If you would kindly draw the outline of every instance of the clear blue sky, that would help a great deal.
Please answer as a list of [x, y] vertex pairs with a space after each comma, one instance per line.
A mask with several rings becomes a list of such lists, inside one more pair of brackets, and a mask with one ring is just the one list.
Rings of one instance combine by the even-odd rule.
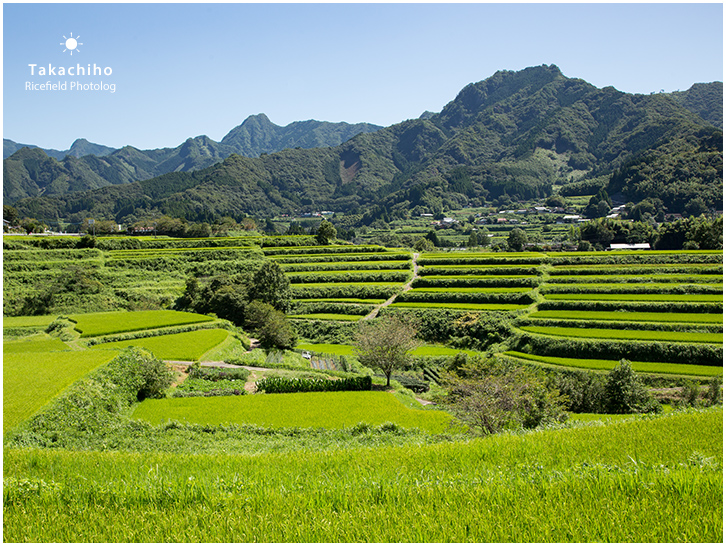
[[[176, 146], [189, 137], [205, 134], [217, 141], [251, 114], [264, 113], [278, 126], [305, 119], [373, 123], [385, 126], [419, 116], [424, 110], [439, 111], [468, 83], [484, 80], [498, 70], [519, 70], [533, 65], [556, 64], [566, 76], [584, 79], [598, 87], [612, 86], [628, 93], [683, 90], [698, 82], [723, 81], [723, 8], [722, 3], [692, 4], [265, 4], [3, 4], [3, 136], [18, 142], [66, 150], [77, 137], [117, 148], [129, 144], [143, 149]], [[92, 64], [113, 69], [111, 77], [30, 76], [30, 63], [69, 67]], [[25, 91], [26, 82], [46, 82], [114, 83], [117, 91]], [[62, 42], [72, 34], [79, 38], [77, 48], [64, 52]]]

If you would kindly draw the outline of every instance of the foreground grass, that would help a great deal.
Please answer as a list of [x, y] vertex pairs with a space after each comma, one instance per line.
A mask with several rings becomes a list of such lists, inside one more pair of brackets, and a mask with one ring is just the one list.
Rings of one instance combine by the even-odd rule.
[[291, 453], [267, 453], [262, 456], [223, 454], [213, 456], [11, 449], [4, 450], [4, 542], [587, 542], [722, 542], [723, 535], [722, 445], [722, 410], [718, 408], [699, 412], [679, 413], [524, 434], [500, 435], [461, 443], [355, 449], [308, 450]]
[[44, 405], [70, 385], [91, 371], [108, 362], [116, 356], [118, 352], [75, 351], [73, 352], [52, 352], [6, 353], [3, 358], [3, 426], [5, 431], [33, 415]]
[[325, 392], [257, 395], [253, 396], [229, 396], [209, 398], [174, 398], [155, 400], [147, 400], [137, 406], [131, 417], [159, 425], [170, 420], [207, 425], [234, 424], [249, 424], [274, 428], [313, 428], [342, 429], [363, 422], [374, 427], [389, 422], [405, 428], [416, 428], [435, 434], [445, 432], [452, 418], [446, 412], [407, 408], [390, 392], [363, 392]]

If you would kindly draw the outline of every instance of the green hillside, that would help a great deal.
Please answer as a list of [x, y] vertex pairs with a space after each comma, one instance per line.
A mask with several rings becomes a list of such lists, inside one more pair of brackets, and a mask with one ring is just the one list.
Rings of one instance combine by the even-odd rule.
[[[557, 186], [590, 188], [590, 195], [606, 184], [609, 195], [635, 202], [649, 197], [661, 199], [657, 206], [669, 213], [684, 213], [688, 207], [721, 210], [722, 180], [722, 131], [681, 104], [685, 101], [666, 94], [633, 95], [608, 87], [599, 89], [584, 81], [565, 77], [555, 65], [500, 72], [481, 82], [468, 85], [441, 112], [422, 119], [409, 120], [375, 132], [361, 134], [332, 148], [290, 149], [253, 158], [232, 155], [219, 164], [191, 173], [175, 172], [141, 182], [54, 197], [50, 195], [16, 202], [20, 214], [53, 221], [60, 218], [72, 221], [90, 216], [119, 222], [130, 213], [141, 216], [153, 210], [192, 221], [207, 221], [211, 218], [247, 214], [263, 217], [320, 210], [362, 214], [359, 223], [368, 224], [380, 217], [388, 221], [422, 213], [440, 213], [465, 206], [506, 205], [512, 202], [549, 196]], [[265, 116], [256, 116], [233, 131], [221, 142], [265, 146], [274, 140], [264, 129], [271, 125]], [[167, 166], [183, 171], [200, 164], [195, 157], [211, 157], [216, 149], [209, 140], [205, 148], [196, 141], [187, 141], [190, 163], [175, 160]], [[621, 184], [623, 172], [640, 163], [648, 165], [647, 178], [658, 182], [650, 185]], [[15, 155], [6, 161], [7, 185], [24, 173]], [[105, 159], [116, 158], [138, 152], [126, 147]], [[253, 142], [251, 126], [263, 127], [258, 139]], [[709, 104], [715, 93], [701, 96], [700, 105]]]

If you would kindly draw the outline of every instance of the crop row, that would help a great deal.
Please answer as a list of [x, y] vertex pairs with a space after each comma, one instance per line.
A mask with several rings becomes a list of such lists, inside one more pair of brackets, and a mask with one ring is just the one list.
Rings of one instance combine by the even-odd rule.
[[435, 292], [411, 290], [402, 294], [397, 297], [396, 302], [404, 302], [437, 303], [445, 302], [452, 303], [509, 303], [521, 305], [527, 305], [534, 302], [534, 298], [531, 292]]
[[281, 255], [267, 256], [271, 259], [280, 264], [311, 263], [317, 264], [346, 262], [358, 262], [362, 261], [373, 262], [403, 261], [410, 262], [411, 258], [411, 254], [392, 251], [382, 251], [378, 253], [352, 254], [346, 254], [342, 256], [334, 254], [313, 254], [291, 255]]
[[473, 288], [480, 287], [484, 289], [500, 287], [501, 288], [515, 287], [526, 288], [533, 288], [537, 286], [539, 282], [539, 278], [533, 275], [529, 276], [525, 276], [509, 277], [501, 275], [484, 276], [466, 275], [457, 276], [455, 275], [428, 275], [425, 277], [418, 277], [414, 280], [412, 285], [414, 288], [437, 287], [445, 288], [450, 287]]
[[721, 283], [724, 277], [719, 274], [649, 274], [647, 275], [610, 275], [606, 276], [600, 275], [577, 275], [573, 276], [559, 275], [551, 280], [559, 284], [567, 283], [580, 284], [615, 283], [621, 284], [626, 283], [684, 283], [688, 284], [699, 283]]
[[666, 317], [664, 320], [669, 320], [667, 316], [676, 313], [711, 314], [723, 314], [723, 302], [676, 302], [620, 301], [601, 301], [587, 300], [583, 301], [569, 300], [546, 300], [538, 303], [538, 310], [543, 311], [557, 310], [606, 312], [621, 311], [659, 313]]
[[334, 380], [318, 378], [294, 378], [275, 376], [269, 376], [255, 382], [255, 385], [258, 392], [264, 392], [268, 394], [272, 394], [306, 392], [325, 392], [348, 391], [367, 391], [371, 390], [372, 384], [372, 378], [369, 376], [360, 376], [340, 378]]
[[722, 294], [723, 284], [691, 283], [644, 283], [640, 284], [634, 283], [615, 283], [606, 281], [599, 283], [567, 284], [547, 283], [540, 285], [540, 292], [548, 294], [604, 293], [633, 293], [646, 294], [650, 293], [665, 294]]
[[354, 271], [345, 270], [341, 271], [330, 271], [320, 272], [316, 271], [296, 273], [285, 273], [292, 284], [317, 283], [368, 282], [391, 283], [404, 283], [409, 280], [412, 274], [410, 270], [400, 271], [390, 271], [368, 270]]
[[723, 263], [723, 252], [719, 250], [711, 251], [655, 251], [651, 250], [644, 252], [574, 252], [549, 254], [550, 262], [555, 265], [614, 264], [621, 264], [632, 263], [636, 264], [697, 263]]
[[[516, 351], [506, 351], [504, 355], [518, 359], [558, 367], [595, 370], [611, 370], [619, 364], [619, 360], [571, 358], [567, 358], [555, 356], [544, 356]], [[705, 366], [693, 364], [676, 364], [665, 362], [641, 361], [630, 361], [633, 370], [640, 373], [685, 375], [698, 376], [722, 376], [722, 369], [714, 366]]]
[[607, 339], [564, 338], [519, 331], [512, 344], [512, 349], [535, 355], [575, 358], [581, 358], [584, 354], [589, 358], [612, 360], [626, 359], [637, 361], [647, 361], [692, 364], [723, 367], [723, 344], [669, 342], [663, 341], [624, 341]]
[[319, 263], [321, 262], [307, 263], [282, 264], [282, 268], [286, 273], [301, 272], [319, 272], [323, 271], [328, 272], [343, 270], [409, 270], [412, 262], [408, 261], [369, 261], [351, 262]]
[[648, 293], [642, 292], [638, 293], [626, 292], [602, 293], [548, 293], [544, 295], [545, 300], [549, 300], [560, 301], [564, 300], [587, 301], [626, 301], [649, 302], [653, 301], [668, 302], [722, 302], [723, 298], [722, 294], [718, 293], [703, 294], [675, 293]]
[[682, 342], [695, 343], [723, 343], [723, 333], [643, 330], [623, 330], [611, 329], [533, 326], [519, 326], [520, 330], [533, 333], [563, 337], [610, 339], [623, 339]]
[[467, 275], [489, 276], [494, 275], [502, 275], [511, 277], [515, 277], [533, 275], [538, 275], [541, 271], [536, 267], [508, 266], [509, 267], [496, 266], [484, 266], [480, 267], [462, 266], [424, 266], [419, 269], [420, 276], [441, 275], [454, 275], [458, 276]]
[[267, 247], [263, 249], [265, 256], [271, 257], [281, 255], [297, 255], [301, 254], [314, 255], [319, 254], [323, 255], [328, 254], [360, 254], [367, 253], [376, 254], [389, 252], [383, 247], [374, 245], [366, 246], [343, 245], [341, 246], [304, 246], [293, 248], [284, 246], [272, 247]]
[[724, 274], [722, 265], [712, 264], [692, 264], [674, 263], [672, 264], [656, 264], [652, 265], [632, 264], [623, 264], [584, 266], [571, 267], [569, 266], [560, 266], [548, 269], [548, 273], [552, 276], [595, 275], [644, 275], [667, 274], [685, 274], [692, 275], [697, 274], [720, 275]]

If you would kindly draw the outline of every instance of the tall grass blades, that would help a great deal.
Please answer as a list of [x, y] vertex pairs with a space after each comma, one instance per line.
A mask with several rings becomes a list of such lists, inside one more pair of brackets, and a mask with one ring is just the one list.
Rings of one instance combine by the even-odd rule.
[[463, 443], [340, 450], [305, 449], [294, 453], [188, 455], [46, 451], [14, 449], [4, 452], [4, 541], [9, 542], [616, 542], [721, 542], [723, 535], [722, 456], [722, 410], [672, 414], [517, 435], [506, 434]]

